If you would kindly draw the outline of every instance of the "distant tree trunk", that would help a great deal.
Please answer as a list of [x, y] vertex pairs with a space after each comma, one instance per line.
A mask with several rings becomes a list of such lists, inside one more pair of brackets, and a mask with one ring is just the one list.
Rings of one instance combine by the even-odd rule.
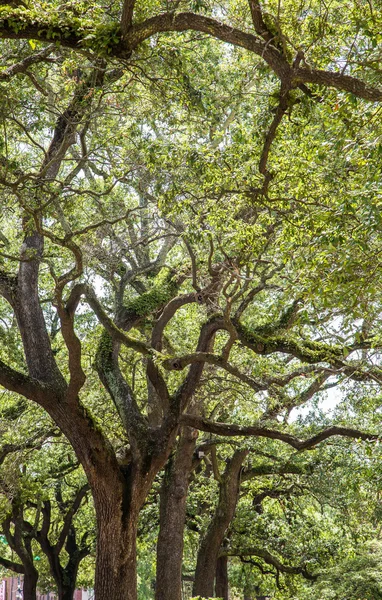
[[72, 525], [69, 530], [67, 541], [65, 547], [65, 549], [68, 554], [69, 558], [67, 563], [63, 570], [62, 584], [61, 594], [59, 588], [59, 600], [72, 600], [75, 592], [79, 565], [82, 559], [89, 554], [90, 550], [88, 547], [79, 548], [76, 539], [76, 531], [73, 525]]
[[77, 546], [75, 530], [73, 524], [70, 527], [67, 536], [65, 547], [68, 558], [66, 566], [62, 566], [60, 558], [60, 554], [63, 546], [51, 545], [48, 535], [50, 527], [50, 504], [44, 502], [43, 513], [43, 519], [45, 519], [46, 526], [43, 525], [42, 530], [37, 533], [37, 539], [43, 551], [46, 555], [48, 559], [51, 573], [56, 583], [58, 600], [72, 600], [76, 587], [76, 583], [79, 565], [82, 559], [89, 554], [89, 548], [83, 548], [81, 549]]
[[215, 593], [216, 597], [221, 598], [224, 600], [229, 600], [229, 591], [228, 568], [228, 557], [225, 555], [219, 557], [217, 561], [216, 576]]
[[[11, 514], [2, 522], [3, 530], [5, 534], [10, 548], [18, 557], [21, 561], [21, 564], [16, 564], [12, 561], [8, 561], [11, 569], [23, 574], [23, 598], [26, 600], [36, 600], [37, 588], [37, 584], [39, 575], [33, 561], [32, 540], [28, 533], [24, 527], [24, 507], [19, 498], [15, 496]], [[13, 532], [11, 526], [12, 522], [14, 527]]]
[[195, 448], [197, 433], [192, 429], [187, 427], [182, 430], [175, 455], [167, 464], [162, 484], [160, 498], [160, 528], [157, 546], [157, 568], [156, 591], [155, 596], [156, 600], [181, 600], [182, 588], [182, 568], [184, 537], [184, 531], [186, 511], [186, 502], [192, 463], [192, 459]]
[[193, 596], [212, 597], [214, 592], [214, 584], [217, 566], [219, 551], [224, 539], [225, 533], [234, 515], [238, 498], [240, 486], [240, 474], [243, 462], [248, 454], [248, 450], [238, 450], [228, 462], [220, 485], [220, 490], [218, 504], [212, 519], [205, 535], [201, 543], [198, 555], [195, 575], [195, 579], [193, 591]]

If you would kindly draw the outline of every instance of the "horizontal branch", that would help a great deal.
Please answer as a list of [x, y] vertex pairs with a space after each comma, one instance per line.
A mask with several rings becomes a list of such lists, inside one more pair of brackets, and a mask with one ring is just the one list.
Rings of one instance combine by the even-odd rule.
[[339, 436], [368, 441], [381, 439], [381, 435], [366, 433], [355, 429], [335, 426], [328, 428], [305, 440], [301, 440], [295, 436], [279, 431], [257, 426], [244, 426], [233, 424], [228, 424], [210, 421], [201, 417], [188, 414], [184, 414], [181, 418], [181, 423], [202, 431], [230, 437], [241, 436], [262, 437], [281, 441], [291, 446], [299, 451], [308, 450], [331, 437], [335, 436]]
[[251, 556], [255, 556], [262, 559], [266, 563], [275, 567], [277, 571], [289, 574], [300, 574], [307, 579], [313, 581], [317, 580], [317, 576], [309, 574], [305, 565], [297, 566], [292, 566], [286, 565], [268, 551], [265, 549], [254, 547], [242, 550], [238, 549], [237, 551], [233, 550], [229, 551], [227, 554], [231, 556], [238, 556], [242, 557]]
[[[373, 87], [357, 78], [338, 72], [296, 67], [291, 66], [283, 55], [273, 43], [256, 34], [248, 33], [209, 17], [189, 12], [178, 13], [166, 12], [152, 17], [136, 25], [128, 26], [126, 31], [121, 31], [121, 23], [115, 23], [115, 36], [119, 37], [118, 41], [111, 41], [108, 47], [103, 48], [104, 53], [111, 57], [127, 59], [144, 41], [161, 32], [199, 31], [222, 41], [245, 49], [259, 56], [264, 60], [283, 83], [291, 83], [293, 87], [311, 83], [344, 91], [369, 101], [378, 102], [382, 101], [382, 89]], [[68, 21], [58, 26], [45, 15], [38, 16], [24, 9], [10, 8], [2, 11], [0, 21], [0, 39], [37, 39], [48, 42], [53, 39], [60, 45], [82, 51], [94, 47], [98, 38], [104, 43], [104, 23], [79, 28], [77, 23]], [[125, 13], [127, 25], [131, 18], [131, 8], [134, 3], [130, 0], [126, 0], [125, 5], [126, 9]]]
[[191, 13], [165, 13], [151, 18], [136, 26], [131, 31], [131, 42], [133, 48], [137, 47], [142, 41], [159, 32], [192, 30], [205, 33], [230, 44], [241, 47], [260, 56], [271, 68], [283, 83], [290, 81], [294, 87], [307, 83], [312, 83], [329, 87], [333, 87], [339, 90], [351, 93], [366, 100], [378, 102], [382, 101], [382, 89], [375, 88], [356, 78], [338, 72], [313, 69], [299, 68], [295, 69], [291, 67], [280, 51], [271, 43], [260, 38], [208, 17]]
[[11, 78], [20, 73], [25, 73], [29, 67], [33, 65], [44, 61], [53, 51], [56, 47], [55, 44], [51, 44], [39, 52], [33, 53], [17, 63], [0, 72], [0, 81], [9, 81]]
[[58, 437], [62, 434], [57, 430], [50, 430], [43, 433], [39, 432], [34, 435], [30, 438], [18, 444], [14, 444], [10, 443], [4, 444], [0, 449], [0, 465], [2, 465], [4, 461], [9, 454], [27, 449], [40, 449], [47, 439], [51, 437]]
[[282, 78], [291, 73], [291, 69], [286, 61], [275, 47], [253, 34], [247, 33], [209, 17], [188, 12], [180, 13], [176, 14], [172, 12], [157, 15], [135, 26], [131, 31], [129, 41], [133, 48], [136, 48], [141, 42], [155, 34], [162, 32], [185, 31], [189, 30], [198, 31], [207, 34], [220, 40], [248, 50], [262, 57], [277, 74]]
[[308, 470], [303, 466], [299, 465], [287, 464], [278, 465], [272, 464], [262, 464], [250, 467], [243, 470], [241, 476], [241, 482], [256, 478], [260, 476], [274, 475], [297, 474], [303, 474]]
[[231, 364], [226, 362], [223, 357], [212, 353], [204, 352], [197, 352], [179, 357], [174, 357], [167, 359], [162, 362], [162, 366], [167, 370], [182, 370], [190, 364], [199, 363], [205, 363], [212, 364], [227, 371], [245, 383], [257, 392], [262, 390], [266, 390], [268, 386], [261, 383], [257, 382], [240, 371], [238, 368]]
[[311, 83], [327, 87], [332, 87], [342, 91], [348, 92], [360, 98], [374, 102], [382, 102], [382, 90], [371, 86], [365, 82], [357, 78], [337, 72], [303, 68], [299, 68], [295, 72], [293, 79], [294, 83]]
[[12, 571], [20, 574], [24, 574], [25, 571], [23, 565], [7, 559], [0, 556], [0, 565], [5, 568]]
[[31, 400], [39, 402], [43, 407], [47, 398], [53, 391], [48, 384], [43, 383], [16, 370], [10, 367], [0, 360], [0, 386], [1, 386], [8, 390], [19, 394]]

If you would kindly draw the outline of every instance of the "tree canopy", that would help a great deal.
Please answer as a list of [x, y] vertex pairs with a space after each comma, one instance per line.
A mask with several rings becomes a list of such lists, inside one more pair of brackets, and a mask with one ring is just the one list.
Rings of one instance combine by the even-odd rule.
[[[30, 466], [17, 477], [17, 493], [10, 495], [4, 478], [3, 528], [10, 547], [16, 548], [32, 600], [39, 576], [32, 555], [40, 544], [61, 600], [70, 598], [81, 559], [93, 554], [91, 514], [82, 504], [90, 489], [96, 519], [96, 599], [150, 597], [180, 600], [184, 581], [192, 581], [194, 596], [227, 596], [228, 563], [233, 584], [248, 597], [288, 585], [290, 594], [326, 592], [341, 570], [350, 570], [349, 584], [355, 595], [375, 593], [380, 581], [357, 579], [368, 552], [379, 558], [369, 526], [375, 515], [362, 519], [354, 507], [379, 478], [374, 462], [380, 437], [380, 333], [381, 77], [382, 6], [379, 0], [271, 0], [59, 1], [0, 2], [1, 65], [0, 214], [0, 383], [3, 388], [3, 461], [27, 453]], [[49, 477], [59, 480], [68, 465], [70, 476], [46, 490], [35, 463], [42, 455], [51, 461]], [[327, 484], [328, 475], [339, 490], [342, 476], [355, 484], [339, 500]], [[325, 393], [338, 405], [331, 415], [318, 410]], [[147, 584], [154, 562], [146, 558], [156, 544], [156, 586]], [[353, 555], [358, 524], [363, 547], [358, 558]], [[338, 544], [329, 530], [339, 531], [338, 518], [345, 521]], [[322, 576], [324, 560], [333, 560], [333, 570]], [[376, 511], [380, 500], [369, 493]], [[137, 536], [139, 557], [137, 589]]]

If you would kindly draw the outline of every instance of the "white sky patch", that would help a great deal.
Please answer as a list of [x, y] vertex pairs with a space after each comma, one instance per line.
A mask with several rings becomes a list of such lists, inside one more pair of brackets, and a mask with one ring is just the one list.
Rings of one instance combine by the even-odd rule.
[[315, 403], [309, 402], [304, 405], [300, 407], [293, 408], [290, 414], [289, 419], [290, 422], [294, 422], [300, 417], [305, 418], [312, 410], [313, 406], [317, 406], [322, 412], [328, 416], [331, 416], [336, 408], [344, 398], [343, 392], [338, 388], [340, 387], [336, 387], [326, 391], [324, 395], [317, 401], [316, 399], [314, 402]]

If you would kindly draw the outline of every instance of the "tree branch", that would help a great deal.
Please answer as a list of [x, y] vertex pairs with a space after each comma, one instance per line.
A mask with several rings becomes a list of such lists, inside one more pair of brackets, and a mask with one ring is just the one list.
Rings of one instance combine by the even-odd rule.
[[274, 35], [270, 32], [263, 19], [262, 14], [261, 8], [259, 0], [248, 0], [249, 5], [251, 13], [252, 19], [256, 33], [264, 39], [268, 43], [274, 43]]
[[[205, 362], [202, 361], [193, 363], [190, 368], [185, 380], [175, 393], [172, 399], [171, 407], [174, 414], [177, 415], [181, 414], [189, 402], [197, 387], [203, 371]], [[196, 353], [205, 352], [209, 349], [212, 344], [215, 333], [222, 328], [223, 320], [220, 316], [213, 317], [202, 326], [199, 337]]]
[[162, 366], [167, 370], [182, 370], [187, 366], [191, 364], [202, 363], [212, 364], [227, 371], [245, 383], [256, 392], [267, 389], [268, 385], [261, 384], [243, 373], [235, 366], [225, 361], [224, 357], [206, 352], [196, 352], [191, 354], [180, 357], [174, 357], [167, 359], [162, 362]]
[[17, 285], [17, 281], [15, 277], [9, 274], [4, 271], [0, 271], [0, 295], [4, 297], [11, 306], [14, 306], [15, 298], [15, 290]]
[[5, 568], [20, 574], [24, 574], [25, 570], [23, 565], [7, 559], [0, 556], [0, 564]]
[[29, 67], [33, 65], [44, 61], [56, 48], [55, 44], [51, 44], [42, 50], [42, 51], [34, 53], [4, 70], [0, 72], [0, 81], [9, 81], [11, 78], [20, 73], [25, 73]]
[[37, 402], [44, 406], [46, 404], [47, 396], [52, 394], [52, 389], [49, 385], [45, 384], [10, 367], [0, 360], [0, 385], [6, 389], [17, 393], [29, 399]]
[[105, 331], [102, 335], [97, 351], [95, 364], [99, 377], [112, 398], [122, 422], [131, 442], [133, 452], [138, 450], [141, 444], [147, 442], [147, 436], [148, 426], [146, 420], [142, 415], [140, 411], [132, 390], [120, 371], [118, 362], [119, 344], [113, 342], [109, 334]]
[[94, 291], [90, 286], [84, 284], [81, 288], [77, 288], [75, 296], [81, 289], [85, 294], [86, 299], [101, 323], [114, 341], [124, 344], [125, 346], [133, 349], [141, 354], [148, 356], [155, 356], [157, 353], [146, 344], [137, 339], [127, 335], [120, 329], [108, 315], [98, 300]]
[[136, 0], [124, 0], [123, 8], [122, 10], [121, 25], [122, 37], [125, 37], [128, 31], [132, 25], [134, 9], [135, 4]]
[[324, 383], [330, 377], [330, 373], [325, 372], [318, 375], [318, 376], [306, 389], [299, 394], [293, 397], [283, 397], [274, 406], [270, 406], [262, 415], [261, 419], [275, 418], [282, 410], [288, 409], [290, 410], [295, 407], [300, 406], [312, 398], [315, 394], [321, 390]]
[[82, 501], [86, 496], [90, 488], [89, 484], [85, 484], [78, 490], [75, 496], [74, 500], [72, 504], [64, 519], [64, 523], [54, 548], [57, 555], [59, 554], [64, 545], [69, 532], [69, 530], [72, 524], [73, 518], [79, 509]]
[[[123, 40], [111, 43], [109, 48], [105, 49], [109, 56], [125, 59], [130, 58], [132, 52], [145, 40], [160, 32], [185, 31], [190, 30], [205, 33], [222, 41], [245, 49], [261, 56], [283, 83], [289, 81], [296, 87], [306, 83], [311, 83], [349, 92], [360, 98], [374, 102], [382, 102], [382, 89], [376, 88], [354, 77], [331, 71], [292, 67], [279, 50], [270, 43], [254, 35], [222, 23], [212, 18], [192, 13], [179, 13], [167, 12], [150, 18], [143, 22], [132, 26]], [[85, 27], [78, 34], [78, 27], [68, 21], [64, 29], [51, 23], [46, 19], [29, 16], [28, 11], [23, 10], [21, 19], [19, 10], [11, 9], [2, 15], [0, 22], [0, 39], [37, 39], [49, 42], [53, 38], [65, 47], [69, 47], [81, 52], [89, 46], [98, 32], [97, 26]]]
[[373, 102], [382, 102], [382, 90], [371, 86], [367, 83], [357, 78], [332, 71], [328, 71], [313, 69], [299, 68], [294, 71], [293, 83], [311, 83], [327, 87], [332, 87], [342, 91], [348, 92], [360, 98]]
[[261, 192], [264, 196], [266, 194], [272, 175], [267, 168], [267, 164], [270, 150], [273, 142], [276, 136], [277, 129], [281, 122], [288, 108], [289, 92], [289, 87], [282, 85], [280, 91], [280, 96], [278, 105], [273, 119], [265, 138], [264, 144], [259, 163], [259, 171], [264, 177], [264, 183]]
[[308, 450], [314, 447], [318, 444], [333, 436], [340, 436], [368, 441], [382, 439], [378, 434], [366, 433], [355, 429], [336, 426], [328, 428], [305, 440], [301, 440], [293, 435], [262, 427], [254, 426], [244, 426], [233, 424], [228, 424], [210, 421], [201, 417], [188, 414], [181, 415], [181, 423], [199, 430], [219, 435], [232, 437], [235, 436], [251, 436], [279, 440], [291, 446], [299, 451]]
[[197, 14], [185, 12], [176, 14], [169, 12], [154, 16], [139, 24], [135, 25], [132, 29], [129, 41], [134, 50], [141, 42], [155, 34], [161, 32], [170, 31], [183, 31], [192, 30], [205, 33], [223, 41], [246, 49], [262, 57], [283, 81], [291, 72], [291, 68], [286, 61], [275, 47], [256, 36], [252, 34], [247, 33], [209, 17]]
[[164, 307], [160, 316], [157, 320], [153, 328], [151, 342], [152, 347], [159, 351], [162, 351], [162, 337], [164, 329], [176, 312], [183, 306], [187, 304], [199, 301], [202, 302], [203, 298], [201, 294], [190, 293], [178, 296], [169, 301], [167, 305]]
[[254, 547], [250, 547], [252, 548], [241, 550], [233, 551], [229, 551], [226, 553], [230, 556], [256, 556], [260, 558], [265, 562], [270, 565], [274, 566], [277, 570], [284, 573], [293, 574], [301, 574], [305, 578], [314, 582], [317, 578], [317, 576], [309, 574], [307, 570], [305, 565], [297, 567], [287, 565], [283, 564], [280, 560], [265, 549]]
[[19, 444], [4, 444], [0, 449], [0, 465], [2, 465], [7, 456], [12, 453], [26, 449], [40, 449], [49, 437], [58, 437], [62, 434], [56, 430], [51, 430], [41, 434], [41, 432], [34, 435], [30, 438]]
[[289, 474], [303, 474], [307, 471], [303, 466], [297, 465], [287, 464], [283, 465], [265, 464], [260, 464], [260, 465], [249, 467], [243, 470], [241, 476], [241, 481], [246, 481], [263, 475], [268, 476], [266, 475], [282, 474], [280, 475]]

